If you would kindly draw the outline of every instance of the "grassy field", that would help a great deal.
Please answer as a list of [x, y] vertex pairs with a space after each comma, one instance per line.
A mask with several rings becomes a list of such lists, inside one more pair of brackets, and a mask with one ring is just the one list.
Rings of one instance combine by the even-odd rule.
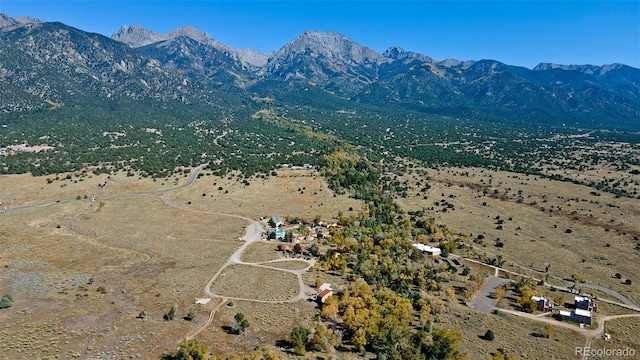
[[[194, 306], [194, 300], [204, 295], [204, 286], [226, 260], [242, 244], [238, 239], [244, 232], [247, 222], [239, 219], [181, 211], [168, 206], [157, 197], [148, 196], [91, 200], [85, 199], [71, 201], [14, 213], [1, 213], [0, 236], [3, 245], [0, 249], [0, 293], [11, 293], [15, 302], [13, 307], [0, 311], [1, 333], [0, 359], [63, 357], [127, 357], [133, 354], [140, 358], [159, 358], [162, 353], [172, 351], [180, 340], [208, 316], [209, 306]], [[177, 320], [163, 321], [163, 316], [174, 304], [178, 309]], [[195, 322], [182, 319], [190, 308], [196, 312]], [[146, 319], [136, 319], [137, 315], [143, 310], [148, 314]]]
[[611, 340], [598, 339], [594, 339], [591, 344], [591, 348], [596, 350], [605, 348], [610, 349], [622, 349], [629, 348], [635, 350], [636, 357], [640, 356], [640, 320], [637, 318], [624, 318], [610, 321], [606, 323], [605, 331], [611, 335]]
[[168, 179], [154, 181], [150, 179], [143, 179], [136, 177], [128, 177], [124, 172], [113, 175], [85, 173], [70, 174], [70, 179], [66, 179], [66, 174], [58, 176], [58, 180], [53, 180], [57, 177], [53, 175], [46, 177], [34, 177], [28, 174], [12, 175], [0, 175], [0, 182], [1, 186], [0, 201], [6, 204], [13, 204], [14, 207], [36, 203], [48, 200], [67, 198], [84, 197], [83, 196], [100, 198], [102, 196], [127, 193], [137, 193], [167, 190], [187, 180], [182, 175]]
[[[215, 301], [203, 306], [194, 304], [195, 298], [204, 297], [204, 286], [237, 248], [248, 224], [246, 220], [205, 212], [242, 214], [256, 219], [274, 214], [328, 219], [349, 208], [360, 209], [360, 203], [345, 196], [334, 197], [322, 179], [311, 171], [286, 171], [280, 176], [246, 186], [234, 180], [203, 176], [192, 187], [173, 194], [170, 198], [186, 210], [168, 206], [159, 198], [163, 191], [187, 181], [184, 175], [156, 181], [118, 175], [71, 174], [71, 180], [62, 175], [58, 180], [22, 175], [0, 177], [1, 201], [16, 207], [51, 200], [68, 198], [73, 200], [13, 213], [0, 213], [0, 267], [0, 293], [11, 293], [15, 302], [12, 308], [0, 311], [1, 332], [0, 359], [63, 357], [120, 357], [156, 358], [175, 349], [178, 342], [201, 325], [215, 305]], [[223, 294], [281, 301], [298, 295], [298, 281], [296, 275], [281, 271], [232, 265], [214, 285], [224, 289]], [[253, 328], [261, 335], [247, 343], [273, 345], [278, 338], [285, 338], [290, 328], [310, 319], [316, 305], [304, 301], [289, 305], [241, 303], [244, 310], [255, 319]], [[251, 245], [242, 256], [242, 261], [259, 262], [283, 258], [274, 243]], [[223, 317], [202, 335], [223, 332], [233, 314], [222, 311]], [[238, 337], [228, 335], [225, 346], [218, 340], [211, 342], [223, 348], [238, 349]], [[277, 268], [296, 269], [307, 267], [305, 262], [270, 263]], [[163, 317], [173, 305], [178, 308], [176, 321], [165, 321]], [[193, 322], [182, 319], [190, 309], [197, 315]], [[147, 314], [145, 319], [136, 318], [142, 310]], [[203, 196], [204, 190], [212, 195]]]
[[[240, 301], [233, 301], [233, 306], [223, 306], [216, 315], [213, 324], [197, 337], [210, 345], [216, 355], [223, 356], [232, 353], [248, 352], [258, 346], [273, 346], [279, 340], [288, 339], [292, 328], [298, 326], [304, 326], [309, 327], [312, 321], [315, 310], [315, 302], [307, 301], [302, 301], [294, 303], [278, 304], [269, 304]], [[228, 328], [234, 324], [234, 315], [242, 312], [250, 323], [250, 327], [241, 335], [233, 335], [228, 332]]]
[[280, 170], [278, 176], [265, 179], [251, 179], [249, 186], [244, 185], [233, 177], [225, 178], [207, 176], [197, 179], [191, 187], [172, 195], [170, 199], [179, 205], [201, 210], [234, 212], [255, 219], [263, 217], [268, 218], [273, 215], [297, 217], [313, 220], [318, 214], [323, 220], [336, 219], [339, 210], [347, 214], [350, 208], [359, 211], [362, 203], [345, 195], [334, 197], [333, 193], [327, 186], [326, 182], [313, 170]]
[[276, 260], [284, 258], [283, 252], [277, 250], [277, 242], [264, 242], [262, 243], [254, 243], [248, 246], [242, 254], [241, 260], [245, 262], [258, 263], [267, 261]]
[[224, 270], [216, 280], [210, 290], [219, 295], [239, 298], [260, 300], [265, 301], [286, 301], [299, 294], [299, 285], [296, 275], [287, 272], [259, 267], [244, 265], [232, 265]]
[[[495, 315], [481, 312], [459, 305], [454, 305], [449, 312], [440, 316], [440, 321], [433, 326], [457, 329], [462, 335], [460, 350], [467, 353], [471, 359], [479, 359], [488, 357], [499, 348], [503, 348], [509, 354], [517, 354], [522, 359], [573, 359], [574, 347], [579, 346], [584, 346], [584, 338], [576, 333], [559, 327], [554, 327], [554, 335], [549, 339], [537, 335], [543, 333], [543, 324], [504, 314]], [[494, 334], [496, 338], [492, 341], [484, 340], [482, 337], [489, 328]]]
[[281, 261], [271, 262], [264, 264], [269, 266], [283, 269], [298, 270], [304, 269], [309, 267], [310, 265], [308, 262], [299, 260], [289, 260], [285, 261]]

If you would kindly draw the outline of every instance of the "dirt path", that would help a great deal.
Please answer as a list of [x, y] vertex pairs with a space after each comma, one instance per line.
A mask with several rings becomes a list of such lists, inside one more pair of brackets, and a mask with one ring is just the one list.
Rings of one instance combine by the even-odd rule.
[[223, 298], [221, 302], [211, 311], [208, 319], [201, 327], [192, 334], [188, 336], [187, 336], [186, 340], [190, 340], [192, 339], [203, 331], [204, 331], [204, 329], [210, 325], [213, 320], [215, 314], [222, 306], [228, 302], [228, 299], [224, 298]]
[[[592, 339], [591, 337], [587, 337], [585, 344], [584, 349], [589, 349], [591, 345]], [[582, 360], [588, 360], [589, 356], [588, 352], [587, 354], [586, 352], [582, 358]]]

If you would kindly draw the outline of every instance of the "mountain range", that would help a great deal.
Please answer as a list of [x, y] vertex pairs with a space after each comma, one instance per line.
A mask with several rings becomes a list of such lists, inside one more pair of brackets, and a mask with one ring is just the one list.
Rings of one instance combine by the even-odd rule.
[[565, 123], [580, 127], [599, 127], [637, 130], [640, 126], [640, 69], [620, 64], [602, 65], [563, 65], [543, 63], [532, 69], [509, 65], [493, 60], [464, 61], [449, 59], [438, 61], [428, 56], [393, 46], [381, 54], [336, 32], [306, 31], [274, 52], [262, 53], [249, 49], [235, 49], [192, 27], [181, 27], [168, 34], [161, 34], [137, 25], [123, 26], [110, 38], [54, 22], [45, 22], [29, 18], [13, 18], [0, 13], [0, 111], [15, 112], [78, 104], [94, 101], [107, 103], [124, 99], [168, 106], [172, 103], [222, 106], [224, 101], [249, 101], [257, 96], [273, 98], [284, 103], [298, 101], [300, 88], [291, 84], [302, 84], [320, 90], [304, 102], [321, 108], [327, 99], [348, 105], [354, 104], [460, 117], [475, 117], [491, 120], [557, 124]]

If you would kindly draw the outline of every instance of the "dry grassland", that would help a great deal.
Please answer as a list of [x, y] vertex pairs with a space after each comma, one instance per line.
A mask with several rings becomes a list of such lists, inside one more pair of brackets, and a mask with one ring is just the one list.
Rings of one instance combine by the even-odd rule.
[[[160, 358], [162, 353], [173, 351], [179, 341], [203, 322], [214, 305], [196, 306], [193, 300], [204, 295], [204, 285], [241, 244], [238, 238], [244, 233], [247, 222], [240, 219], [187, 212], [170, 207], [154, 196], [129, 197], [91, 200], [75, 200], [13, 213], [0, 213], [0, 266], [3, 270], [0, 276], [0, 293], [10, 293], [15, 300], [14, 307], [0, 311], [0, 359], [33, 358], [143, 358]], [[174, 305], [178, 307], [177, 320], [163, 321], [163, 315]], [[196, 312], [196, 318], [193, 322], [182, 319], [190, 308]], [[145, 320], [136, 318], [143, 309], [148, 315]], [[58, 197], [53, 193], [35, 202]]]
[[215, 281], [211, 287], [211, 291], [218, 295], [238, 298], [259, 300], [264, 301], [286, 301], [298, 295], [299, 291], [299, 285], [297, 277], [292, 273], [259, 267], [244, 265], [233, 265], [226, 268]]
[[[480, 359], [488, 357], [499, 348], [505, 349], [508, 354], [518, 354], [521, 359], [569, 359], [573, 358], [575, 346], [584, 346], [584, 338], [572, 331], [558, 327], [554, 327], [554, 333], [550, 339], [538, 336], [543, 333], [544, 324], [505, 314], [490, 314], [481, 312], [459, 305], [454, 305], [449, 312], [439, 316], [441, 321], [433, 326], [437, 328], [442, 327], [455, 329], [461, 333], [462, 337], [459, 350], [468, 354], [471, 359]], [[493, 341], [488, 341], [481, 338], [490, 328], [496, 337]]]
[[[58, 199], [81, 199], [0, 215], [0, 267], [0, 293], [10, 293], [16, 302], [12, 308], [0, 311], [0, 359], [31, 358], [158, 358], [174, 349], [179, 341], [199, 327], [207, 318], [216, 301], [203, 306], [194, 304], [194, 300], [205, 295], [203, 290], [206, 283], [242, 243], [238, 239], [245, 233], [247, 220], [206, 212], [239, 214], [257, 218], [274, 214], [328, 219], [351, 207], [358, 209], [361, 203], [344, 196], [334, 197], [323, 180], [310, 171], [283, 171], [281, 176], [264, 181], [252, 180], [251, 186], [245, 186], [233, 180], [202, 176], [190, 187], [170, 196], [178, 205], [195, 211], [173, 208], [160, 200], [161, 192], [186, 181], [186, 175], [155, 181], [123, 175], [80, 175], [47, 183], [47, 178], [22, 175], [0, 177], [1, 202], [9, 203], [12, 199], [14, 207]], [[287, 305], [241, 303], [257, 335], [239, 337], [227, 334], [219, 327], [231, 325], [234, 313], [230, 308], [201, 335], [218, 349], [227, 349], [229, 353], [252, 349], [256, 345], [273, 346], [278, 338], [286, 338], [290, 328], [309, 321], [314, 312], [315, 303], [303, 301]], [[237, 265], [228, 268], [213, 287], [222, 294], [269, 300], [282, 301], [298, 295], [298, 281], [294, 273]], [[257, 262], [283, 258], [274, 244], [252, 244], [243, 255], [242, 261]], [[298, 261], [269, 263], [287, 269], [305, 268], [309, 264]], [[177, 320], [167, 322], [162, 316], [174, 305], [178, 307]], [[190, 309], [197, 315], [193, 322], [182, 319]], [[145, 319], [135, 318], [143, 310], [148, 314]], [[225, 334], [222, 340], [210, 334]], [[216, 190], [221, 185], [230, 192]], [[159, 191], [154, 196], [142, 194]], [[214, 195], [203, 196], [204, 191]]]
[[[317, 278], [323, 283], [329, 283], [334, 291], [336, 290], [339, 291], [347, 288], [348, 282], [345, 278], [337, 274], [332, 273], [328, 273], [314, 269], [314, 266], [309, 271], [303, 274], [303, 279], [305, 284], [315, 285]], [[319, 289], [315, 289], [316, 291]]]
[[[525, 265], [529, 273], [540, 278], [544, 276], [545, 267], [548, 263], [552, 281], [565, 286], [571, 284], [560, 279], [567, 279], [574, 273], [581, 275], [587, 282], [604, 286], [619, 292], [640, 304], [639, 252], [635, 249], [640, 232], [640, 199], [616, 198], [606, 192], [597, 197], [589, 193], [594, 190], [589, 187], [542, 179], [533, 176], [471, 168], [453, 169], [427, 170], [431, 180], [417, 174], [404, 176], [401, 181], [407, 180], [412, 187], [407, 198], [397, 200], [407, 209], [434, 208], [427, 211], [427, 216], [434, 217], [437, 221], [469, 236], [469, 241], [481, 234], [485, 236], [483, 245], [473, 244], [478, 251], [492, 257], [497, 254], [503, 255], [507, 261], [504, 268], [523, 273], [523, 268], [513, 264]], [[431, 185], [431, 189], [416, 196], [422, 186], [416, 186], [417, 181]], [[496, 216], [504, 221], [501, 229], [497, 229]], [[497, 238], [505, 244], [503, 248], [494, 246]], [[634, 281], [630, 286], [622, 283], [629, 277]], [[621, 280], [613, 278], [615, 273], [621, 273]], [[443, 205], [445, 201], [454, 208]]]
[[[218, 212], [234, 213], [255, 219], [277, 215], [283, 218], [287, 215], [312, 220], [319, 214], [323, 220], [335, 219], [339, 211], [346, 213], [350, 207], [357, 211], [361, 208], [362, 203], [345, 195], [335, 197], [332, 191], [328, 188], [325, 180], [317, 174], [316, 170], [278, 170], [278, 176], [265, 179], [249, 179], [250, 185], [246, 186], [232, 177], [223, 178], [211, 176], [203, 176], [197, 179], [191, 187], [172, 195], [170, 199], [181, 206], [187, 206], [194, 209]], [[222, 190], [217, 189], [222, 186]]]
[[[124, 173], [109, 175], [104, 174], [98, 175], [88, 173], [83, 177], [79, 171], [76, 177], [73, 173], [71, 179], [67, 180], [64, 175], [60, 175], [60, 180], [54, 180], [55, 175], [39, 177], [34, 177], [28, 174], [12, 175], [0, 175], [0, 202], [7, 204], [13, 203], [14, 207], [32, 204], [48, 200], [68, 198], [74, 198], [78, 196], [97, 197], [116, 194], [131, 193], [138, 193], [167, 190], [175, 186], [176, 182], [175, 178], [154, 181], [150, 179], [141, 179], [137, 177], [129, 177]], [[179, 175], [178, 182], [183, 184], [186, 180], [183, 175]], [[48, 184], [47, 179], [54, 181]]]
[[242, 254], [241, 259], [244, 262], [257, 263], [281, 259], [283, 258], [283, 253], [277, 250], [277, 246], [276, 242], [260, 242], [258, 243], [254, 243], [248, 246]]
[[635, 350], [636, 358], [640, 356], [640, 320], [637, 318], [622, 318], [606, 322], [605, 331], [611, 335], [611, 340], [607, 341], [603, 339], [594, 339], [591, 344], [591, 348], [596, 350], [604, 348], [611, 349], [622, 349], [629, 348]]
[[[248, 302], [233, 300], [234, 306], [223, 306], [218, 312], [211, 326], [198, 336], [199, 339], [210, 345], [216, 355], [222, 356], [231, 353], [247, 352], [258, 346], [273, 346], [279, 340], [288, 339], [292, 328], [298, 326], [310, 327], [315, 311], [315, 302], [307, 301], [300, 301], [295, 303], [277, 304]], [[242, 312], [250, 323], [250, 327], [241, 335], [233, 335], [228, 333], [228, 328], [234, 324], [234, 315]]]
[[264, 265], [267, 265], [271, 267], [272, 267], [284, 269], [295, 270], [300, 270], [308, 268], [310, 265], [309, 263], [305, 261], [295, 260], [284, 260], [286, 261], [282, 261], [270, 262]]

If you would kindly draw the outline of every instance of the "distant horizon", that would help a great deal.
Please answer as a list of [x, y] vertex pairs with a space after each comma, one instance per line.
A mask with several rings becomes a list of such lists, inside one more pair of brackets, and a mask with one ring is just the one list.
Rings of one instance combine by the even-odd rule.
[[32, 17], [48, 22], [58, 21], [82, 30], [110, 37], [124, 25], [130, 26], [135, 24], [162, 34], [167, 34], [182, 26], [192, 26], [231, 47], [240, 49], [249, 48], [264, 53], [277, 50], [305, 31], [335, 31], [362, 45], [381, 53], [390, 47], [398, 46], [405, 50], [426, 55], [438, 61], [453, 59], [463, 61], [488, 59], [531, 69], [542, 62], [563, 65], [601, 65], [621, 64], [640, 69], [640, 1], [449, 1], [415, 1], [411, 2], [363, 1], [155, 1], [1, 0], [0, 11], [11, 17]]

